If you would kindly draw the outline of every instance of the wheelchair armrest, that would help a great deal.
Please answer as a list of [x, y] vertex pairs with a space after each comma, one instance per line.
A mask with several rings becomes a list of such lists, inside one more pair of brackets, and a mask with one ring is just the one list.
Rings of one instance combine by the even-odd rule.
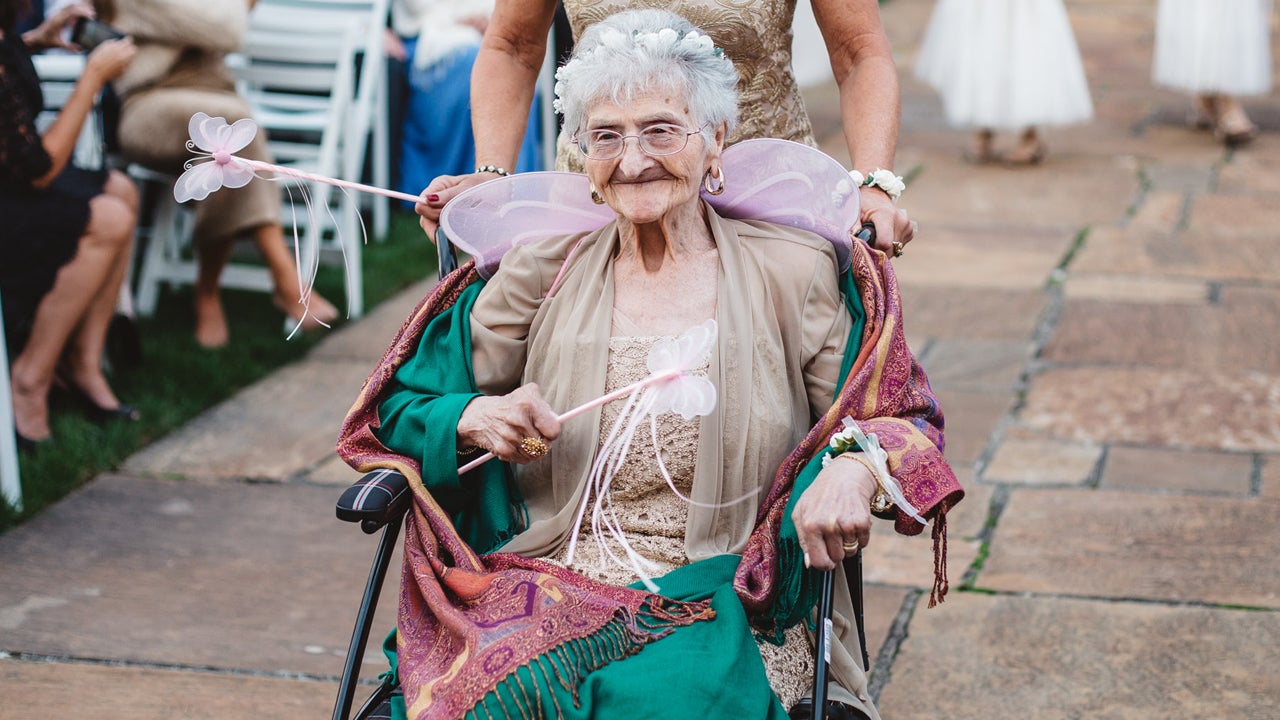
[[397, 470], [381, 469], [366, 474], [359, 480], [346, 489], [337, 502], [336, 514], [339, 519], [350, 522], [360, 522], [363, 532], [372, 534], [387, 524], [399, 519], [408, 510], [411, 494], [407, 478]]

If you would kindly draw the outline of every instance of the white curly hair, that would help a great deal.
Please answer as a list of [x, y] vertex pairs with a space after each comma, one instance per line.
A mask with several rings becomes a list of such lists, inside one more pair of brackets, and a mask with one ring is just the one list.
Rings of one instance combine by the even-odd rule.
[[655, 91], [681, 92], [686, 97], [691, 115], [708, 141], [712, 140], [715, 128], [723, 122], [730, 131], [736, 124], [738, 112], [737, 72], [732, 63], [709, 38], [681, 16], [666, 10], [649, 9], [618, 12], [588, 28], [575, 45], [571, 59], [556, 72], [555, 109], [563, 115], [565, 128], [571, 136], [584, 129], [589, 110], [595, 103], [606, 99], [623, 108], [637, 96]]

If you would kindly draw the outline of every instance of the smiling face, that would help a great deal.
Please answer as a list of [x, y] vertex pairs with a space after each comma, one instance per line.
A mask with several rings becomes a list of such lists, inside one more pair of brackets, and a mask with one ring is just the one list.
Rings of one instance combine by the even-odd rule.
[[[724, 132], [717, 128], [714, 142], [707, 142], [701, 133], [693, 133], [682, 151], [669, 155], [653, 157], [641, 150], [637, 137], [625, 140], [621, 156], [608, 160], [584, 159], [587, 175], [606, 203], [622, 218], [636, 224], [654, 223], [673, 213], [699, 212], [699, 192], [703, 177], [719, 154]], [[682, 93], [656, 91], [638, 95], [627, 107], [620, 107], [607, 100], [599, 100], [588, 112], [583, 134], [596, 130], [610, 130], [625, 136], [637, 135], [646, 128], [659, 123], [673, 124], [692, 132], [700, 125], [690, 114]]]

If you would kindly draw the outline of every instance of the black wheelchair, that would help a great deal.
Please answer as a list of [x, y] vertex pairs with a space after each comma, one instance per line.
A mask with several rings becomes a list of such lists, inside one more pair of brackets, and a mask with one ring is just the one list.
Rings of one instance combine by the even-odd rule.
[[[351, 716], [359, 680], [359, 672], [371, 632], [376, 607], [412, 496], [407, 479], [401, 473], [391, 470], [378, 470], [367, 474], [346, 489], [337, 502], [336, 515], [341, 520], [358, 523], [365, 534], [381, 533], [359, 608], [341, 679], [332, 720], [390, 720], [390, 699], [401, 690], [389, 673]], [[792, 718], [825, 717], [834, 720], [863, 720], [841, 704], [827, 704], [828, 670], [822, 650], [827, 644], [827, 622], [818, 622], [815, 643], [815, 676], [812, 700], [803, 700], [791, 712]], [[863, 615], [862, 551], [843, 561], [852, 599], [864, 670], [870, 671]], [[458, 267], [455, 252], [443, 233], [438, 233], [439, 276], [443, 277]], [[820, 618], [830, 618], [835, 573], [828, 571], [823, 574], [818, 612]], [[820, 716], [815, 709], [828, 706], [827, 714]]]

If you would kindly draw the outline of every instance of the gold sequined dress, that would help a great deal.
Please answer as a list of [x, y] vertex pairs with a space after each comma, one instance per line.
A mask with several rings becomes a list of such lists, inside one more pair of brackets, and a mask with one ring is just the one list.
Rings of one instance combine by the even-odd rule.
[[[690, 562], [685, 551], [684, 536], [688, 505], [672, 491], [661, 474], [652, 450], [653, 441], [647, 426], [642, 426], [624, 463], [612, 483], [610, 497], [620, 525], [631, 548], [658, 565], [655, 577]], [[809, 693], [813, 670], [811, 650], [801, 625], [788, 630], [784, 646], [758, 641], [769, 683], [787, 709]], [[699, 439], [699, 419], [687, 421], [674, 412], [657, 416], [657, 441], [664, 463], [677, 489], [687, 497], [691, 489]], [[610, 339], [606, 392], [611, 392], [647, 377], [646, 358], [658, 336], [615, 336]], [[572, 567], [583, 575], [615, 585], [628, 585], [639, 578], [628, 568], [606, 559], [596, 538], [590, 533], [590, 511], [578, 537]], [[625, 402], [621, 399], [603, 407], [599, 438], [606, 438]], [[567, 544], [548, 559], [560, 565], [567, 565]], [[620, 546], [611, 538], [607, 540], [614, 555], [624, 557]], [[615, 309], [615, 327], [628, 321]], [[706, 364], [698, 372], [706, 374]]]
[[[728, 145], [743, 139], [762, 137], [787, 139], [815, 146], [813, 132], [798, 85], [792, 72], [792, 24], [796, 0], [677, 0], [673, 2], [659, 2], [652, 0], [565, 0], [564, 6], [576, 39], [590, 25], [622, 10], [655, 8], [671, 10], [708, 34], [734, 64], [739, 74], [739, 123], [728, 139]], [[571, 151], [566, 137], [561, 135], [557, 163], [558, 169], [582, 172], [581, 155]]]

